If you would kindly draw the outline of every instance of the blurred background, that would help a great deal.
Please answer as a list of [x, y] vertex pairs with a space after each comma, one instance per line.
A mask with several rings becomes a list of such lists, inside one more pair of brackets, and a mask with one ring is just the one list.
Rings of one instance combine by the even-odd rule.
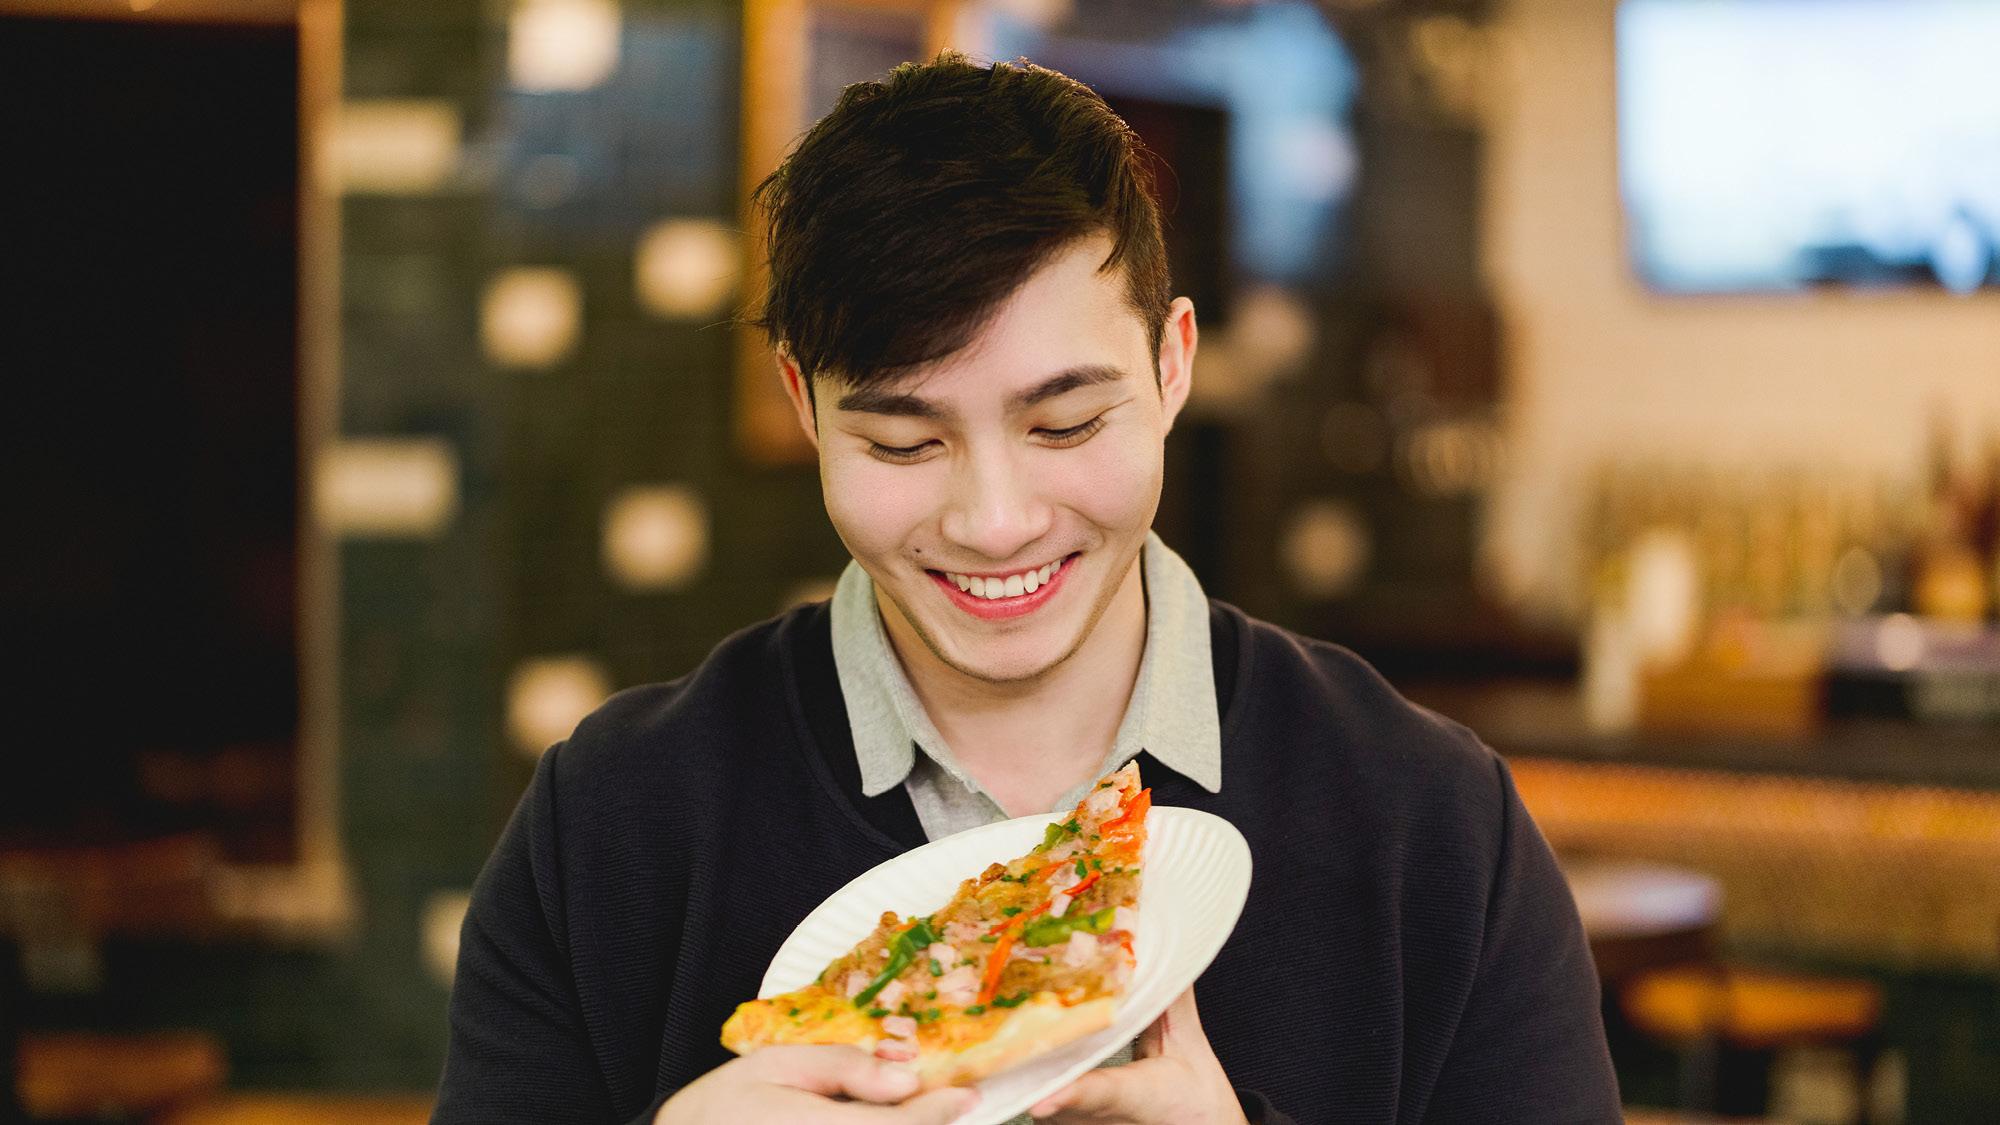
[[0, 444], [12, 537], [0, 588], [17, 732], [0, 805], [0, 1117], [157, 1122], [422, 1121], [443, 1057], [447, 992], [467, 891], [543, 749], [613, 689], [681, 675], [729, 632], [828, 591], [845, 560], [763, 349], [731, 321], [760, 285], [744, 196], [843, 86], [948, 45], [991, 59], [1025, 55], [1096, 86], [1146, 140], [1160, 164], [1174, 273], [1204, 326], [1193, 401], [1173, 435], [1159, 529], [1218, 598], [1362, 653], [1413, 698], [1469, 724], [1504, 754], [1578, 893], [1632, 1121], [1995, 1122], [2000, 1112], [2000, 12], [1976, 0], [0, 0], [1, 368], [15, 397]]

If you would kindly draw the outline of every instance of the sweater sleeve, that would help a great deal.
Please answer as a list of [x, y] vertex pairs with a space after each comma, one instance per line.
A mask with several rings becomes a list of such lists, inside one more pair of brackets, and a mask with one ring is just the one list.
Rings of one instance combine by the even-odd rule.
[[1603, 1028], [1598, 980], [1572, 896], [1547, 844], [1519, 798], [1506, 765], [1495, 756], [1502, 805], [1497, 864], [1490, 893], [1479, 968], [1425, 1116], [1427, 1123], [1534, 1123], [1538, 1125], [1617, 1123], [1623, 1119]]
[[432, 1122], [588, 1122], [600, 1125], [613, 1120], [613, 1109], [586, 1035], [570, 970], [561, 879], [557, 868], [554, 769], [560, 743], [541, 758], [533, 778], [475, 884], [462, 928], [457, 966], [449, 1006], [449, 1043]]
[[1236, 1091], [1245, 1120], [1251, 1125], [1295, 1125], [1292, 1119], [1271, 1106], [1267, 1098], [1258, 1091], [1239, 1088]]

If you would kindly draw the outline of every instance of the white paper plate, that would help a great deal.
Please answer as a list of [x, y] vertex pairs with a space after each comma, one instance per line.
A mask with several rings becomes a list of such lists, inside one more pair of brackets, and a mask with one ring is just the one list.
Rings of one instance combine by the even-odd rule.
[[[1246, 841], [1232, 824], [1213, 814], [1186, 808], [1156, 806], [1149, 811], [1134, 977], [1110, 1027], [978, 1084], [982, 1099], [961, 1125], [993, 1125], [1021, 1114], [1133, 1040], [1192, 984], [1218, 953], [1237, 922], [1251, 882], [1251, 855]], [[803, 920], [777, 952], [762, 982], [760, 998], [787, 992], [813, 982], [826, 965], [872, 932], [885, 910], [909, 916], [943, 907], [962, 882], [991, 864], [1023, 854], [1042, 841], [1046, 826], [1068, 817], [1065, 813], [1025, 817], [970, 830], [929, 844], [882, 863], [841, 888]]]

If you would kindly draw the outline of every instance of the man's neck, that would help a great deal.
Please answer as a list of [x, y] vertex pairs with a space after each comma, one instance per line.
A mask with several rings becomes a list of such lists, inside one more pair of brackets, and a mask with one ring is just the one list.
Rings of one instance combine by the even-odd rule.
[[[945, 664], [920, 641], [898, 637], [908, 630], [884, 629], [918, 699], [959, 764], [1013, 817], [1048, 811], [1060, 796], [1090, 779], [1112, 747], [1136, 684], [1147, 638], [1147, 612], [1141, 560], [1136, 556], [1110, 603], [1073, 655], [1032, 680], [999, 683], [977, 680]], [[896, 613], [892, 606], [882, 606], [884, 615]]]

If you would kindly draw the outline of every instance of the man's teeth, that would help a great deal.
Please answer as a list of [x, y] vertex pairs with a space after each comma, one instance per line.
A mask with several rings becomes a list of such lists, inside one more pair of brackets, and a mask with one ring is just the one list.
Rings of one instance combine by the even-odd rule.
[[1038, 569], [1004, 577], [985, 578], [948, 572], [945, 576], [960, 588], [976, 597], [991, 599], [1016, 596], [1032, 592], [1048, 582], [1062, 568], [1062, 560], [1057, 560]]

